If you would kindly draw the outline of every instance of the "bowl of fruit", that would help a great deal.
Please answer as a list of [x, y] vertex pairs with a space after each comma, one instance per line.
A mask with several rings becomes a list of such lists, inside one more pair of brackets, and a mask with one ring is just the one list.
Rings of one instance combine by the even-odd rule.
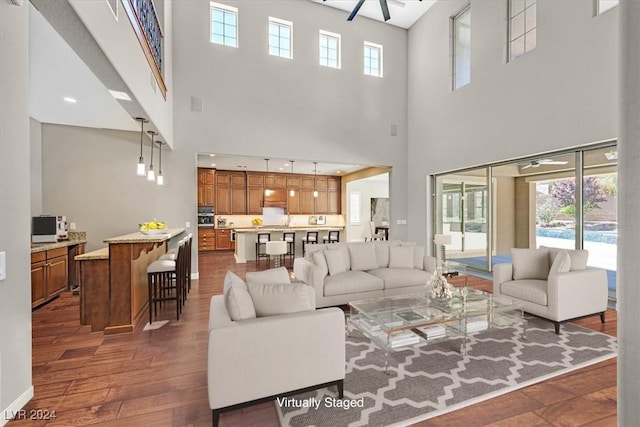
[[139, 225], [139, 231], [145, 235], [166, 234], [168, 226], [162, 221], [157, 221], [154, 219], [153, 221], [145, 222]]

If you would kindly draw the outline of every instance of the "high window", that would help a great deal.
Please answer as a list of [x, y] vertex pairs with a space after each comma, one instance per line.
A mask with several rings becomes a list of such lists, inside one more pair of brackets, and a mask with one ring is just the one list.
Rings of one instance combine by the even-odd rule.
[[340, 68], [341, 42], [341, 35], [321, 30], [319, 34], [319, 65], [335, 68]]
[[596, 0], [596, 7], [597, 13], [598, 15], [603, 13], [609, 10], [618, 5], [619, 1], [620, 0]]
[[509, 61], [513, 60], [534, 49], [537, 43], [536, 31], [537, 21], [537, 7], [536, 0], [509, 0]]
[[269, 54], [275, 56], [286, 58], [292, 58], [292, 49], [293, 25], [291, 22], [269, 17]]
[[383, 47], [380, 45], [364, 41], [364, 74], [379, 77], [383, 77]]
[[466, 85], [470, 82], [471, 66], [471, 11], [469, 6], [453, 18], [453, 86], [454, 90]]
[[210, 8], [211, 28], [210, 41], [213, 43], [229, 46], [236, 47], [238, 46], [238, 12], [237, 8], [231, 7], [226, 5], [210, 2]]

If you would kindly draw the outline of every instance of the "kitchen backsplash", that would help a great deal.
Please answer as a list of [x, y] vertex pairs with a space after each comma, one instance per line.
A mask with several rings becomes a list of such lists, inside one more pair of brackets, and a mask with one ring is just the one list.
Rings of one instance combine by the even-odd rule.
[[[322, 225], [329, 226], [344, 227], [345, 225], [344, 219], [342, 215], [285, 215], [281, 225], [287, 225], [294, 227], [300, 227], [309, 225], [315, 223], [314, 225]], [[239, 228], [252, 227], [252, 220], [255, 218], [262, 218], [262, 215], [216, 215], [216, 218], [225, 218], [227, 221], [227, 228]], [[289, 223], [287, 224], [287, 218], [288, 216]], [[322, 222], [324, 218], [324, 225]]]

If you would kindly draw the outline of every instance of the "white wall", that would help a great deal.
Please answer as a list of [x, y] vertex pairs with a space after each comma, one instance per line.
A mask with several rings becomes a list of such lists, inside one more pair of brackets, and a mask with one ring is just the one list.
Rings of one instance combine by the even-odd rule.
[[[406, 86], [407, 34], [404, 30], [367, 19], [359, 19], [357, 25], [346, 21], [346, 13], [307, 1], [225, 1], [239, 9], [239, 48], [216, 45], [209, 42], [209, 2], [173, 2], [174, 36], [175, 133], [176, 145], [193, 152], [225, 153], [313, 160], [320, 162], [333, 161], [366, 165], [391, 165], [394, 169], [391, 192], [394, 198], [392, 218], [406, 218], [406, 187], [407, 90]], [[293, 60], [269, 56], [267, 50], [268, 16], [292, 21], [294, 25]], [[318, 33], [320, 29], [342, 34], [342, 70], [318, 66]], [[384, 79], [364, 75], [362, 68], [363, 44], [365, 40], [384, 45]], [[191, 96], [203, 99], [203, 112], [190, 111]], [[397, 136], [390, 135], [391, 124], [398, 124]], [[404, 236], [405, 230], [397, 230], [398, 239]]]
[[[87, 232], [87, 251], [108, 246], [102, 242], [106, 238], [135, 232], [139, 223], [157, 218], [166, 222], [170, 228], [184, 227], [187, 220], [191, 222], [190, 232], [195, 232], [197, 224], [189, 209], [197, 204], [196, 185], [195, 155], [191, 157], [192, 162], [181, 163], [181, 156], [163, 149], [162, 168], [166, 185], [160, 186], [136, 175], [136, 166], [139, 153], [139, 132], [104, 130], [59, 125], [43, 124], [42, 129], [43, 185], [43, 207], [46, 212], [58, 215], [66, 215], [69, 222], [75, 222], [78, 230]], [[150, 143], [144, 146], [144, 154], [147, 161], [150, 156]], [[154, 156], [155, 170], [159, 168], [158, 153], [156, 149]]]
[[30, 167], [31, 187], [30, 191], [31, 195], [31, 215], [36, 216], [44, 213], [42, 209], [42, 146], [41, 123], [31, 117], [30, 122]]
[[437, 2], [409, 31], [408, 66], [409, 132], [408, 153], [409, 185], [412, 189], [409, 201], [409, 235], [425, 238], [432, 222], [430, 192], [427, 186], [427, 178], [430, 174], [603, 140], [616, 137], [617, 97], [617, 9], [593, 18], [593, 5], [591, 1], [539, 0], [537, 8], [537, 48], [512, 62], [506, 64], [506, 1], [471, 1], [471, 83], [454, 92], [450, 90], [449, 19], [468, 2], [453, 1]]
[[30, 150], [28, 101], [25, 95], [28, 91], [28, 6], [14, 6], [7, 2], [0, 2], [0, 112], [0, 201], [0, 251], [6, 251], [6, 280], [0, 282], [0, 412], [0, 425], [5, 424], [8, 414], [17, 412], [33, 395], [31, 368], [31, 298], [30, 277], [30, 203], [28, 195], [30, 191]]

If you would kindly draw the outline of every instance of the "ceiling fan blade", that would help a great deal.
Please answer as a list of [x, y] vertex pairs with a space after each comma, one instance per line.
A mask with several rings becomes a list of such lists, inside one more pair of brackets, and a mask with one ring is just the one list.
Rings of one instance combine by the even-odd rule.
[[551, 161], [545, 161], [542, 163], [549, 165], [564, 165], [568, 163], [567, 161], [553, 161], [549, 160]]
[[348, 21], [352, 21], [354, 19], [365, 0], [359, 0], [358, 2], [347, 19]]
[[385, 21], [388, 21], [390, 18], [389, 8], [388, 7], [387, 0], [379, 0], [380, 2], [381, 7], [383, 15]]

